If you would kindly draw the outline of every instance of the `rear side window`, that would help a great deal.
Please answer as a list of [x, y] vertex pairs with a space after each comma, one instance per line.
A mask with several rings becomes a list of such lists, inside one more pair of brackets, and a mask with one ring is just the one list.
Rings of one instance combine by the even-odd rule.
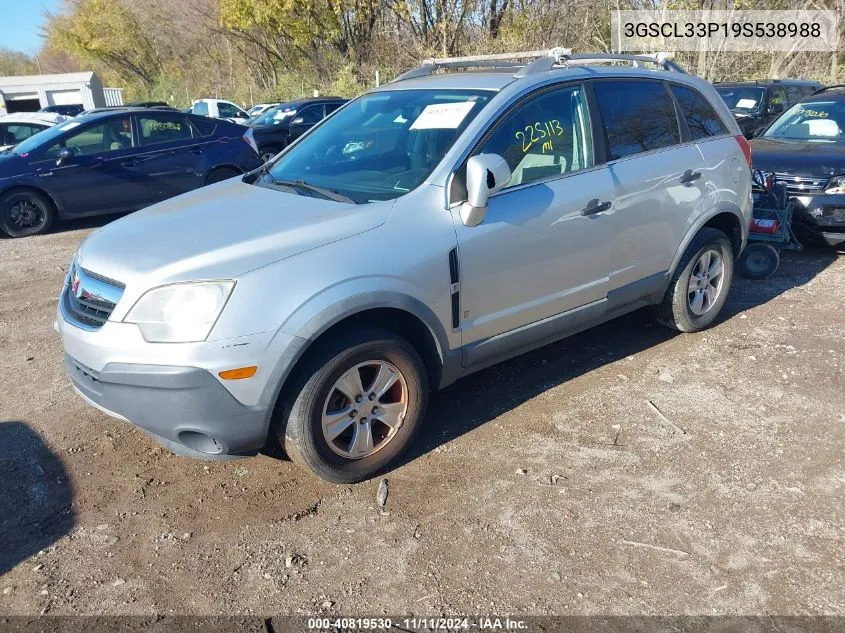
[[595, 81], [594, 89], [600, 112], [606, 139], [608, 160], [614, 160], [638, 153], [656, 150], [678, 144], [680, 140], [678, 123], [673, 103], [663, 84], [655, 81]]
[[35, 125], [16, 123], [10, 123], [7, 127], [7, 136], [10, 144], [16, 144], [30, 137], [44, 129], [43, 127]]
[[199, 117], [190, 118], [191, 123], [201, 136], [209, 136], [213, 134], [218, 124], [213, 120], [209, 118]]
[[729, 133], [725, 125], [709, 102], [699, 93], [694, 89], [672, 84], [671, 89], [687, 122], [691, 140], [697, 140]]
[[192, 130], [186, 119], [182, 117], [168, 116], [160, 115], [143, 115], [139, 116], [140, 145], [144, 146], [156, 144], [173, 142], [192, 138]]

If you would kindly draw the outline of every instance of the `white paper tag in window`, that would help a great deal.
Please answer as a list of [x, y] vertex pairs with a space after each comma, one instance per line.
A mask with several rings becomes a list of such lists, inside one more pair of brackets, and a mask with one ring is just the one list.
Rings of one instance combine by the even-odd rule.
[[476, 103], [472, 101], [470, 101], [451, 103], [435, 104], [427, 105], [410, 127], [411, 130], [432, 129], [454, 129], [458, 127]]
[[757, 101], [753, 99], [744, 98], [739, 100], [734, 107], [744, 109], [753, 109], [756, 105]]

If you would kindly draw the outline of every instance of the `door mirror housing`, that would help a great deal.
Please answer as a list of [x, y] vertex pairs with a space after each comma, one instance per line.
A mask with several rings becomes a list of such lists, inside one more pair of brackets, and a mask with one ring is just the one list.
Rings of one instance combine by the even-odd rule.
[[466, 182], [468, 197], [467, 202], [463, 203], [460, 210], [461, 220], [466, 227], [476, 226], [484, 220], [487, 210], [489, 197], [505, 187], [510, 182], [511, 176], [510, 168], [504, 158], [496, 154], [480, 154], [470, 158], [467, 162], [466, 169]]
[[56, 156], [56, 165], [60, 166], [65, 163], [70, 162], [74, 156], [74, 153], [72, 149], [66, 147], [59, 150]]
[[783, 112], [784, 106], [782, 102], [775, 103], [770, 103], [768, 110], [770, 114], [779, 114]]
[[304, 117], [300, 116], [297, 117], [296, 117], [291, 121], [291, 125], [300, 125], [304, 123]]

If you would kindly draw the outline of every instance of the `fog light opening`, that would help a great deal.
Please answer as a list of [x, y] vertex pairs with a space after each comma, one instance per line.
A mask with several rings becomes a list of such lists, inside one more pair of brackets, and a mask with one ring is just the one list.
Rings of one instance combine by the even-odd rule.
[[212, 455], [221, 454], [225, 448], [213, 437], [197, 431], [183, 431], [178, 434], [180, 442], [186, 446], [196, 451]]

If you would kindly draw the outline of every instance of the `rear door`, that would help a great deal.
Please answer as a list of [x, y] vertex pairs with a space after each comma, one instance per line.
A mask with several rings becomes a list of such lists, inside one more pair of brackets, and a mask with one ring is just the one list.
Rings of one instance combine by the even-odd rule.
[[205, 176], [205, 150], [200, 139], [194, 138], [195, 132], [187, 117], [179, 113], [171, 113], [159, 111], [150, 112], [136, 115], [139, 143], [138, 159], [143, 173], [151, 202], [157, 202], [194, 189], [203, 185]]
[[592, 86], [601, 117], [601, 124], [609, 167], [616, 186], [614, 208], [611, 215], [613, 223], [608, 302], [609, 309], [630, 303], [660, 289], [673, 258], [691, 222], [700, 212], [704, 195], [704, 163], [701, 153], [682, 131], [673, 98], [663, 81], [644, 79], [609, 79], [592, 81]]
[[[68, 215], [78, 215], [130, 211], [145, 206], [149, 201], [147, 190], [137, 157], [137, 140], [132, 128], [131, 117], [127, 115], [117, 117], [112, 116], [73, 128], [55, 143], [40, 151], [40, 155], [33, 158], [32, 164], [40, 184], [59, 200]], [[60, 166], [55, 165], [57, 154], [62, 147], [73, 150], [74, 156]]]

